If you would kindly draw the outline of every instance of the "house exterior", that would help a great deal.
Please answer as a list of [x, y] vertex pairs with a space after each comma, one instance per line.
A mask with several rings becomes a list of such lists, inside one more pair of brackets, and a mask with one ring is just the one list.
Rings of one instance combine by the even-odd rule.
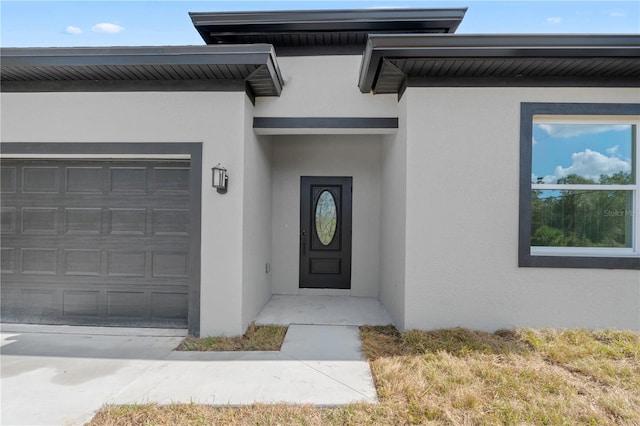
[[[465, 9], [381, 10], [194, 14], [190, 15], [206, 46], [83, 48], [2, 48], [2, 320], [11, 322], [186, 327], [195, 335], [240, 335], [273, 294], [312, 294], [379, 298], [399, 328], [431, 329], [460, 326], [484, 330], [528, 326], [640, 329], [640, 201], [638, 132], [640, 128], [640, 35], [455, 35]], [[220, 164], [228, 173], [227, 190], [212, 187], [212, 169]], [[609, 132], [612, 139], [588, 139]]]

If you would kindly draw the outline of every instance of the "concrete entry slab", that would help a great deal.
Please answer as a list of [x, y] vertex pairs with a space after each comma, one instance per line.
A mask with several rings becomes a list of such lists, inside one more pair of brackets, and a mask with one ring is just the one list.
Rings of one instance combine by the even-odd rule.
[[256, 324], [280, 324], [284, 325], [295, 324], [340, 325], [385, 325], [392, 324], [392, 319], [387, 311], [378, 299], [366, 297], [335, 296], [299, 295], [273, 295], [256, 319]]
[[83, 327], [68, 327], [68, 333], [46, 329], [42, 334], [33, 329], [28, 332], [2, 330], [1, 377], [2, 381], [1, 424], [82, 425], [105, 403], [124, 404], [152, 402], [162, 404], [178, 402], [218, 405], [242, 405], [256, 403], [305, 403], [324, 406], [340, 405], [355, 402], [377, 402], [377, 396], [368, 364], [361, 356], [357, 326], [291, 325], [281, 352], [177, 352], [173, 350], [181, 340], [182, 336], [115, 335], [113, 329], [101, 330], [103, 334], [83, 334]]

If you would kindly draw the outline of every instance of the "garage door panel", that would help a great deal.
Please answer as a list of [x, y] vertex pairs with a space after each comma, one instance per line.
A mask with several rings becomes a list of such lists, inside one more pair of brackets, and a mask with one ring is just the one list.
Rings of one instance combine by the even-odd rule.
[[148, 293], [142, 292], [109, 291], [107, 294], [107, 304], [108, 316], [115, 319], [119, 318], [142, 319], [146, 317], [150, 317], [148, 310], [149, 310]]
[[20, 288], [14, 283], [3, 284], [3, 295], [2, 304], [3, 314], [10, 314], [13, 319], [22, 322], [42, 322], [43, 318], [50, 324], [86, 324], [185, 327], [186, 323], [188, 293], [182, 291], [182, 287], [174, 285], [161, 286], [153, 285], [132, 291], [130, 286], [90, 284], [86, 283], [52, 285], [48, 283], [42, 286], [33, 288]]
[[100, 250], [90, 249], [72, 249], [68, 250], [64, 250], [63, 270], [65, 275], [84, 276], [100, 276], [102, 271], [102, 253]]
[[99, 303], [100, 291], [74, 290], [65, 290], [63, 293], [63, 316], [68, 317], [78, 316], [87, 317], [99, 317], [101, 304]]
[[108, 254], [107, 274], [111, 277], [145, 277], [147, 266], [147, 256], [145, 251], [109, 251]]
[[56, 193], [60, 192], [59, 185], [59, 167], [34, 166], [30, 166], [22, 168], [22, 193]]
[[6, 167], [2, 167], [0, 175], [0, 192], [5, 193], [16, 193], [16, 185], [17, 167], [8, 166]]
[[44, 317], [53, 317], [60, 316], [61, 312], [61, 300], [59, 296], [61, 290], [54, 288], [21, 288], [12, 283], [2, 282], [2, 311], [3, 315], [11, 318], [24, 319], [31, 319], [23, 322], [35, 322], [32, 320]]
[[58, 235], [58, 207], [25, 207], [21, 209], [22, 217], [22, 234], [29, 235]]
[[[45, 271], [57, 273], [57, 262], [60, 261], [60, 269], [61, 275], [74, 275], [73, 271], [79, 273], [84, 271], [104, 276], [102, 265], [106, 265], [108, 276], [133, 270], [140, 271], [145, 270], [142, 266], [154, 264], [154, 276], [189, 277], [189, 270], [185, 269], [189, 262], [189, 251], [167, 251], [166, 248], [173, 248], [171, 244], [156, 244], [148, 250], [122, 250], [123, 242], [119, 245], [111, 243], [105, 244], [106, 248], [102, 249], [98, 244], [93, 244], [88, 240], [76, 244], [70, 249], [58, 249], [56, 239], [42, 241], [39, 247], [22, 247], [5, 242], [2, 248], [2, 263], [3, 271], [16, 271], [16, 265], [21, 265], [20, 271], [24, 272], [33, 271]], [[145, 276], [144, 273], [137, 272], [132, 276]]]
[[2, 197], [2, 320], [13, 322], [180, 327], [186, 326], [188, 308], [191, 222], [190, 170], [187, 161], [153, 161], [123, 162], [119, 161], [7, 160], [2, 163], [3, 190]]
[[58, 257], [58, 250], [55, 248], [23, 248], [21, 251], [21, 273], [24, 275], [57, 275]]
[[188, 209], [154, 209], [152, 215], [152, 232], [154, 236], [181, 236], [188, 237], [189, 235], [190, 221], [190, 214]]
[[50, 277], [42, 275], [37, 275], [31, 276], [29, 281], [23, 280], [14, 280], [15, 276], [7, 276], [2, 284], [3, 298], [4, 292], [12, 288], [19, 290], [24, 289], [42, 289], [46, 290], [85, 289], [107, 291], [139, 291], [146, 292], [150, 291], [175, 292], [188, 292], [185, 290], [186, 280], [166, 277], [154, 278], [152, 283], [148, 278], [143, 277], [139, 278], [123, 279], [120, 277], [111, 277], [108, 279], [101, 277], [74, 275], [65, 276], [53, 279]]
[[59, 291], [55, 289], [44, 289], [38, 288], [36, 289], [21, 289], [19, 292], [19, 296], [20, 304], [17, 306], [19, 315], [27, 317], [57, 316], [61, 310], [61, 305], [58, 301], [59, 296], [58, 295]]
[[65, 189], [67, 193], [78, 194], [91, 194], [102, 193], [104, 192], [103, 183], [103, 168], [90, 166], [86, 166], [82, 167], [66, 167], [66, 182]]
[[135, 194], [147, 193], [147, 169], [139, 167], [112, 167], [110, 170], [110, 192], [114, 193]]
[[[185, 208], [185, 202], [190, 201], [189, 197], [177, 193], [169, 194], [159, 192], [153, 195], [134, 195], [130, 196], [125, 194], [60, 194], [56, 193], [52, 194], [38, 194], [34, 199], [34, 194], [18, 193], [3, 193], [3, 201], [19, 202], [21, 207], [48, 207], [71, 208], [95, 208], [98, 206], [107, 206], [110, 208], [130, 208], [134, 205], [138, 208], [152, 209], [157, 208]], [[164, 198], [168, 196], [172, 197], [170, 199]]]
[[112, 234], [141, 236], [146, 234], [147, 213], [146, 209], [131, 209], [119, 208], [117, 209], [109, 209], [108, 233]]
[[154, 252], [152, 257], [153, 267], [153, 277], [187, 278], [189, 274], [188, 272], [189, 262], [188, 256], [186, 252]]
[[154, 188], [156, 193], [170, 192], [177, 193], [188, 193], [190, 185], [190, 170], [187, 168], [170, 168], [164, 167], [160, 168], [154, 168]]
[[2, 235], [13, 234], [16, 232], [16, 217], [17, 212], [15, 207], [2, 207], [0, 210], [0, 232]]
[[65, 208], [64, 232], [68, 235], [100, 235], [102, 231], [102, 217], [103, 211], [99, 208]]
[[186, 246], [186, 244], [189, 240], [188, 235], [182, 235], [178, 233], [170, 233], [158, 233], [154, 235], [150, 233], [146, 235], [128, 234], [108, 234], [98, 235], [86, 233], [72, 233], [72, 235], [36, 235], [20, 234], [12, 235], [10, 234], [2, 236], [3, 246], [12, 245], [18, 247], [30, 248], [34, 246], [39, 247], [47, 247], [72, 248], [78, 245], [82, 246], [86, 244], [92, 244], [89, 248], [106, 249], [122, 249], [124, 244], [129, 244], [129, 246], [133, 243], [138, 248], [146, 250], [155, 250], [159, 248], [167, 248], [167, 245], [175, 245], [181, 248]]
[[0, 250], [0, 272], [3, 274], [14, 274], [16, 267], [16, 250], [11, 247], [2, 247]]
[[172, 293], [154, 292], [151, 296], [151, 314], [152, 318], [164, 320], [171, 320], [185, 317], [187, 315], [188, 307], [188, 295], [185, 293]]

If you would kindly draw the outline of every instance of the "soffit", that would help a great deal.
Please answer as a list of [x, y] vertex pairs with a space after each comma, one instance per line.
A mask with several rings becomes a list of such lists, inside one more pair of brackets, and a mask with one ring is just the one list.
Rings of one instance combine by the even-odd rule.
[[272, 45], [259, 45], [209, 46], [72, 48], [4, 48], [0, 50], [1, 60], [1, 79], [4, 89], [15, 83], [32, 83], [36, 87], [53, 82], [59, 90], [65, 90], [65, 83], [90, 82], [110, 83], [116, 91], [119, 83], [145, 88], [180, 87], [181, 83], [198, 83], [198, 87], [219, 89], [225, 86], [247, 86], [255, 96], [278, 96], [282, 88], [282, 80]]
[[190, 13], [193, 24], [207, 44], [266, 43], [274, 45], [278, 54], [288, 54], [305, 55], [320, 54], [324, 51], [331, 53], [362, 53], [369, 34], [412, 33], [454, 33], [463, 18], [466, 8], [456, 9], [382, 9], [360, 10], [306, 11]]
[[442, 36], [421, 35], [371, 35], [362, 62], [359, 85], [362, 92], [387, 93], [400, 93], [405, 86], [510, 85], [554, 85], [572, 82], [576, 85], [602, 83], [637, 85], [640, 80], [640, 36], [628, 35], [575, 36], [557, 35], [455, 35]]

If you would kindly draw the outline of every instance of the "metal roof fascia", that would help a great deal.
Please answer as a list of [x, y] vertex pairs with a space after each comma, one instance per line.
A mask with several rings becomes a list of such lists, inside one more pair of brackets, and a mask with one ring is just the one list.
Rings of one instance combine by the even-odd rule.
[[361, 93], [369, 93], [372, 89], [375, 79], [376, 81], [382, 64], [382, 60], [383, 55], [375, 47], [375, 39], [370, 35], [367, 41], [362, 57], [358, 87], [359, 86]]
[[197, 26], [210, 25], [228, 26], [233, 25], [271, 25], [275, 26], [282, 25], [293, 25], [303, 28], [307, 25], [314, 24], [328, 25], [327, 30], [338, 29], [349, 29], [352, 24], [398, 21], [397, 22], [422, 20], [423, 21], [462, 20], [468, 8], [439, 8], [433, 9], [425, 8], [423, 9], [373, 9], [339, 10], [284, 11], [250, 12], [221, 12], [217, 13], [199, 12], [188, 12], [193, 24]]
[[[280, 96], [284, 83], [282, 79], [280, 71], [277, 62], [275, 62], [275, 52], [270, 57], [263, 66], [265, 66], [271, 78], [274, 88], [276, 92], [277, 96]], [[253, 94], [253, 84], [252, 77], [260, 71], [260, 67], [246, 78], [246, 82]]]
[[444, 22], [448, 33], [455, 32], [465, 15], [468, 8], [443, 8], [439, 9], [386, 9], [291, 11], [249, 12], [222, 12], [218, 13], [196, 12], [189, 12], [193, 25], [206, 43], [213, 43], [212, 32], [219, 28], [219, 34], [228, 36], [239, 35], [265, 35], [280, 32], [321, 32], [359, 31], [368, 32], [385, 31], [385, 27], [395, 24], [394, 32], [400, 30], [408, 23], [413, 22], [435, 23]]
[[257, 44], [251, 45], [199, 46], [196, 50], [190, 46], [184, 49], [180, 48], [163, 49], [140, 47], [112, 48], [0, 48], [0, 56], [2, 60], [2, 65], [13, 66], [84, 66], [117, 65], [121, 66], [134, 65], [177, 65], [200, 64], [265, 64], [269, 58], [275, 60], [273, 48], [270, 44]]
[[568, 57], [572, 56], [589, 57], [640, 57], [640, 36], [635, 35], [480, 35], [384, 34], [371, 34], [366, 45], [360, 72], [359, 86], [362, 93], [369, 93], [375, 85], [383, 58], [424, 57], [507, 57], [511, 58], [524, 57]]
[[272, 47], [272, 53], [271, 51], [270, 59], [266, 64], [267, 67], [271, 76], [278, 96], [281, 94], [284, 84], [284, 82], [276, 58], [274, 49]]
[[24, 81], [2, 80], [0, 84], [0, 89], [4, 92], [103, 92], [111, 91], [128, 92], [163, 91], [212, 91], [221, 92], [245, 90], [246, 82], [239, 80], [228, 80], [224, 81], [218, 80], [70, 80]]
[[576, 34], [572, 35], [562, 34], [457, 34], [379, 34], [373, 33], [369, 36], [372, 40], [375, 48], [433, 48], [438, 47], [447, 48], [461, 47], [478, 48], [540, 48], [547, 47], [562, 48], [577, 47], [584, 48], [588, 47], [611, 48], [627, 47], [634, 48], [640, 47], [640, 35], [630, 34]]
[[5, 51], [13, 53], [15, 55], [31, 55], [35, 52], [45, 53], [50, 52], [58, 52], [58, 55], [80, 55], [82, 51], [85, 54], [126, 54], [135, 55], [146, 54], [182, 55], [187, 53], [202, 54], [208, 54], [250, 51], [266, 51], [270, 50], [270, 44], [259, 43], [257, 44], [217, 45], [192, 45], [170, 46], [122, 46], [100, 47], [6, 47], [0, 48], [0, 51]]
[[66, 66], [115, 66], [168, 65], [202, 65], [206, 64], [251, 65], [264, 65], [268, 68], [275, 90], [279, 96], [282, 90], [283, 82], [273, 45], [268, 44], [256, 44], [252, 45], [192, 46], [92, 48], [0, 48], [1, 66], [47, 67]]

